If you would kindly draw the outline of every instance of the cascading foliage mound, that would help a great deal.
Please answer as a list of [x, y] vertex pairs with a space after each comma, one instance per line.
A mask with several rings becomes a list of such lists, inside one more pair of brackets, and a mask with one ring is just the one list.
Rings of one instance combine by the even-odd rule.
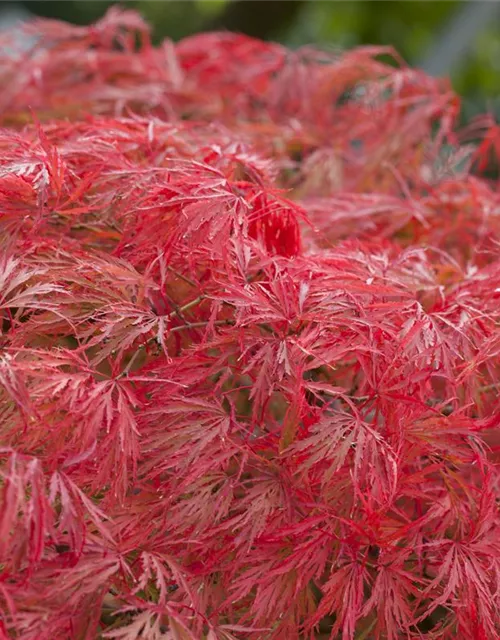
[[448, 85], [408, 67], [387, 49], [363, 48], [340, 54], [307, 48], [295, 51], [231, 33], [209, 33], [153, 47], [146, 24], [134, 12], [113, 9], [98, 24], [83, 28], [50, 20], [29, 24], [30, 49], [4, 41], [0, 71], [0, 637], [24, 640], [155, 640], [450, 639], [495, 640], [500, 634], [499, 438], [500, 334], [500, 200], [494, 176], [500, 139], [496, 125], [484, 119], [461, 131], [456, 127], [461, 104]]

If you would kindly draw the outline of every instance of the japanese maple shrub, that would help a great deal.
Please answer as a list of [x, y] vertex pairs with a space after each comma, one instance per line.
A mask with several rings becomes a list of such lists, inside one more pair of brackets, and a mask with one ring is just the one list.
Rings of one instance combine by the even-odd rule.
[[[408, 67], [389, 51], [364, 47], [338, 56], [308, 48], [294, 51], [234, 34], [205, 34], [153, 48], [146, 27], [136, 13], [114, 10], [89, 29], [46, 20], [27, 27], [34, 46], [28, 50], [2, 43], [0, 110], [0, 637], [27, 640], [164, 639], [179, 640], [292, 640], [328, 637], [334, 640], [461, 639], [491, 640], [500, 637], [500, 569], [498, 439], [500, 352], [500, 201], [494, 176], [498, 130], [485, 119], [457, 133], [458, 100], [447, 84]], [[466, 143], [487, 133], [478, 147]]]

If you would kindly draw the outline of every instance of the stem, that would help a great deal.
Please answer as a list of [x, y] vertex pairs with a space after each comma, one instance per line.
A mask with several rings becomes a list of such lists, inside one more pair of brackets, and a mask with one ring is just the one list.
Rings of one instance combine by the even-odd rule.
[[[199, 321], [201, 322], [187, 323], [184, 325], [178, 326], [170, 329], [170, 333], [186, 329], [198, 328], [203, 327], [208, 325], [210, 323], [207, 321]], [[236, 321], [228, 319], [229, 320], [219, 320], [214, 322], [213, 324], [218, 326], [227, 325], [234, 325]]]
[[167, 270], [171, 272], [176, 276], [191, 286], [195, 287], [197, 286], [195, 282], [194, 282], [190, 279], [174, 269], [170, 266], [167, 266]]
[[175, 313], [183, 322], [188, 323], [188, 322], [184, 316], [181, 312], [176, 302], [167, 294], [165, 294], [166, 298], [173, 308]]
[[499, 388], [500, 387], [500, 383], [495, 383], [488, 385], [480, 387], [479, 387], [478, 391], [481, 392], [486, 392], [494, 390]]
[[205, 296], [202, 294], [190, 302], [177, 309], [169, 314], [168, 314], [167, 318], [169, 319], [177, 315], [181, 312], [183, 312], [195, 306], [200, 303], [204, 298], [205, 300]]
[[135, 351], [125, 369], [124, 370], [118, 377], [122, 377], [127, 376], [133, 365], [136, 359], [141, 352], [139, 349]]
[[375, 626], [376, 622], [377, 622], [377, 618], [374, 618], [368, 627], [364, 630], [361, 633], [356, 639], [357, 640], [363, 640], [367, 639], [369, 635]]

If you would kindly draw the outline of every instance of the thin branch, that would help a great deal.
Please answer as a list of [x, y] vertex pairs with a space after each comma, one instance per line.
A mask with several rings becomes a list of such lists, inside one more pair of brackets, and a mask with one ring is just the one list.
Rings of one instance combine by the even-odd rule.
[[[170, 333], [171, 333], [187, 329], [199, 328], [204, 327], [211, 323], [208, 321], [199, 321], [201, 322], [187, 323], [170, 329]], [[217, 326], [234, 326], [235, 322], [236, 321], [228, 319], [226, 320], [218, 320], [212, 323]]]
[[167, 266], [167, 270], [171, 272], [176, 276], [191, 286], [196, 287], [197, 287], [196, 283], [194, 282], [190, 279], [171, 267], [172, 266]]
[[205, 295], [201, 295], [196, 298], [190, 302], [175, 310], [166, 316], [169, 319], [197, 305], [203, 300], [205, 299]]

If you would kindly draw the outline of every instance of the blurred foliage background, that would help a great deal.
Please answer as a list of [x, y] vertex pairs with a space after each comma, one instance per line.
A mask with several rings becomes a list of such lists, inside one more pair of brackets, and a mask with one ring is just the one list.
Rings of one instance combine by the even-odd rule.
[[[294, 47], [307, 44], [348, 48], [361, 44], [392, 45], [411, 65], [420, 66], [434, 74], [451, 76], [454, 88], [463, 96], [464, 119], [486, 111], [493, 113], [500, 119], [500, 0], [394, 1], [380, 0], [252, 0], [131, 0], [119, 3], [139, 10], [153, 26], [157, 40], [167, 37], [176, 40], [201, 30], [218, 29], [234, 30], [265, 39], [273, 39]], [[62, 19], [81, 24], [89, 23], [101, 16], [111, 4], [116, 4], [111, 0], [21, 0], [0, 4], [37, 15]]]

